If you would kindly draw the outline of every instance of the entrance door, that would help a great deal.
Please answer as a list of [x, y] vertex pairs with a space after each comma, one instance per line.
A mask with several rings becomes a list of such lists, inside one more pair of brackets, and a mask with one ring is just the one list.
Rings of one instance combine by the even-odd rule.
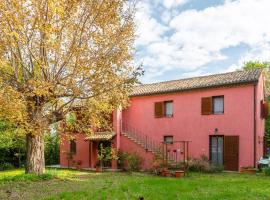
[[213, 164], [219, 165], [223, 165], [223, 153], [224, 147], [223, 149], [224, 141], [224, 137], [222, 136], [210, 136], [210, 159]]
[[239, 169], [239, 136], [225, 136], [224, 145], [224, 168], [225, 170], [234, 171], [238, 171]]

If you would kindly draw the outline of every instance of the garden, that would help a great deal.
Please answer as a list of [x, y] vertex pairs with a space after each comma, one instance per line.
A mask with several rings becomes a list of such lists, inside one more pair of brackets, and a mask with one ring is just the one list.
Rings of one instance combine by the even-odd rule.
[[268, 200], [270, 197], [270, 178], [261, 173], [253, 175], [234, 173], [189, 173], [183, 178], [161, 177], [149, 173], [127, 172], [105, 172], [101, 173], [63, 169], [47, 169], [45, 174], [39, 176], [31, 174], [24, 174], [24, 170], [19, 169], [0, 172], [0, 199], [46, 199], [50, 200], [63, 199], [67, 200], [86, 199], [163, 199], [210, 199], [237, 199], [241, 200], [248, 199], [263, 199]]

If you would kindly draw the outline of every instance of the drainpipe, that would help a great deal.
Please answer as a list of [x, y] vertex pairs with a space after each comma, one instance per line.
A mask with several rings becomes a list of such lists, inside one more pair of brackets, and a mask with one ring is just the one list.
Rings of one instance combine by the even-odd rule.
[[256, 143], [257, 145], [256, 138], [256, 104], [257, 106], [256, 100], [257, 102], [256, 93], [257, 93], [256, 88], [257, 84], [254, 84], [254, 169], [256, 166]]

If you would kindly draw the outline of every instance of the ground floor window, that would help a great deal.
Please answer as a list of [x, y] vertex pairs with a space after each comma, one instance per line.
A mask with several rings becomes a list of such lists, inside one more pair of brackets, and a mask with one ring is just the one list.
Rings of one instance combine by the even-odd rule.
[[169, 135], [165, 136], [164, 137], [164, 143], [168, 144], [172, 144], [173, 142], [173, 136], [167, 136]]
[[74, 140], [70, 140], [70, 153], [76, 154], [76, 141]]

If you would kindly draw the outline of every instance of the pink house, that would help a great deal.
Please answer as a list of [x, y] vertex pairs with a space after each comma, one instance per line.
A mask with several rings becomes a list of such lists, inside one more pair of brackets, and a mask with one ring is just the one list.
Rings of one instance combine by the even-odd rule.
[[[224, 165], [226, 170], [236, 171], [245, 166], [256, 166], [258, 161], [263, 154], [264, 150], [264, 119], [267, 115], [267, 108], [264, 101], [264, 83], [261, 70], [251, 70], [249, 71], [241, 71], [163, 82], [136, 86], [130, 96], [130, 104], [128, 108], [123, 110], [116, 110], [113, 114], [113, 132], [105, 132], [97, 133], [86, 139], [84, 134], [77, 135], [75, 142], [68, 141], [62, 138], [60, 164], [65, 168], [68, 164], [67, 158], [64, 152], [75, 151], [74, 160], [82, 160], [82, 167], [95, 168], [97, 161], [97, 150], [100, 143], [107, 145], [112, 145], [122, 152], [135, 152], [143, 158], [143, 168], [148, 169], [152, 168], [153, 158], [160, 148], [161, 144], [166, 147], [166, 155], [167, 159], [176, 161], [183, 161], [190, 157], [198, 157], [205, 154], [213, 163]], [[115, 163], [109, 164], [110, 167], [116, 167]]]

